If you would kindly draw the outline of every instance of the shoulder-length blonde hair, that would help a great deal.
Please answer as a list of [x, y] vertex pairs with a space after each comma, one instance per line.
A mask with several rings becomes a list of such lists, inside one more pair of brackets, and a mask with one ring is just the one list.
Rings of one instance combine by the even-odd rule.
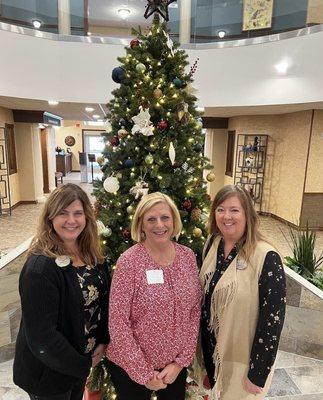
[[101, 249], [96, 222], [93, 209], [87, 194], [77, 185], [69, 183], [56, 188], [49, 196], [45, 204], [40, 218], [36, 235], [33, 239], [28, 251], [28, 255], [35, 254], [39, 254], [54, 258], [61, 255], [73, 256], [68, 253], [63, 242], [54, 229], [52, 221], [60, 212], [68, 207], [74, 200], [79, 200], [82, 204], [86, 221], [85, 227], [78, 237], [77, 242], [83, 261], [88, 265], [93, 265], [97, 263], [102, 263], [104, 260]]
[[240, 244], [240, 250], [247, 261], [253, 252], [258, 240], [265, 240], [259, 231], [259, 218], [255, 209], [251, 198], [248, 192], [242, 187], [235, 185], [226, 185], [218, 191], [213, 201], [211, 208], [209, 219], [209, 233], [216, 236], [221, 234], [220, 230], [217, 225], [215, 216], [215, 212], [218, 206], [219, 206], [227, 199], [235, 195], [240, 201], [245, 213], [246, 221], [246, 226], [245, 231], [238, 245]]
[[154, 206], [159, 203], [163, 203], [167, 204], [170, 208], [172, 213], [173, 219], [174, 229], [173, 227], [172, 237], [179, 235], [182, 229], [182, 224], [180, 215], [177, 207], [170, 197], [166, 195], [159, 192], [154, 192], [146, 195], [142, 198], [137, 207], [132, 221], [131, 230], [131, 236], [134, 241], [139, 242], [144, 240], [142, 233], [142, 228], [143, 218], [144, 214]]

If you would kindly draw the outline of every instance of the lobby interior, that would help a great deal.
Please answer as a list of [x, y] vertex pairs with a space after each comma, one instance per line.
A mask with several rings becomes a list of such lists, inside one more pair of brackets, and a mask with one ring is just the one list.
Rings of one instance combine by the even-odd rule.
[[[248, 18], [244, 13], [247, 1], [233, 0], [222, 1], [178, 0], [169, 9], [169, 34], [188, 54], [189, 68], [198, 60], [193, 84], [197, 91], [197, 105], [202, 113], [203, 129], [205, 135], [204, 152], [213, 166], [214, 180], [205, 184], [211, 197], [225, 184], [241, 184], [252, 190], [260, 216], [262, 233], [273, 243], [283, 257], [292, 255], [289, 228], [297, 231], [307, 225], [316, 233], [316, 255], [323, 253], [323, 80], [321, 43], [323, 39], [323, 3], [315, 0], [275, 0], [271, 11], [270, 28], [242, 29]], [[0, 14], [0, 44], [2, 51], [0, 82], [0, 400], [25, 400], [27, 396], [13, 384], [11, 368], [16, 336], [21, 314], [18, 287], [18, 278], [28, 246], [35, 231], [39, 214], [48, 194], [62, 183], [73, 182], [84, 188], [94, 203], [91, 164], [87, 159], [86, 167], [80, 163], [80, 153], [95, 153], [96, 158], [104, 148], [100, 136], [107, 128], [105, 117], [111, 93], [117, 86], [111, 79], [111, 72], [133, 38], [130, 28], [139, 24], [145, 30], [153, 19], [143, 19], [146, 1], [112, 0], [107, 7], [103, 0], [76, 2], [69, 0], [45, 1], [4, 1]], [[287, 267], [287, 315], [273, 382], [268, 396], [269, 400], [323, 400], [323, 292]], [[246, 159], [244, 147], [254, 145], [256, 136], [260, 142], [264, 156], [261, 167], [256, 170], [250, 181], [242, 174]], [[98, 165], [94, 162], [94, 178], [100, 178], [102, 174]], [[42, 24], [36, 28], [34, 20]]]

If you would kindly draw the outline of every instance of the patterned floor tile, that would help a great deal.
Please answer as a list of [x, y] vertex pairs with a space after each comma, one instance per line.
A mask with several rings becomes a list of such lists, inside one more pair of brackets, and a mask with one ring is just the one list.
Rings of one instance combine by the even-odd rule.
[[268, 393], [268, 397], [270, 398], [276, 396], [283, 396], [290, 395], [301, 394], [301, 392], [287, 373], [285, 369], [276, 369], [275, 371], [270, 389]]

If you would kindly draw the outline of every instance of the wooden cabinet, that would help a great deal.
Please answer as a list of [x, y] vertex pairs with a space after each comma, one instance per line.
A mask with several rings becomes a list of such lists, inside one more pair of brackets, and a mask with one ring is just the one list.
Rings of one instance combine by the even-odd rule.
[[56, 155], [56, 172], [62, 172], [64, 177], [69, 173], [71, 172], [72, 168], [72, 155], [71, 153], [67, 153], [63, 155], [59, 154]]

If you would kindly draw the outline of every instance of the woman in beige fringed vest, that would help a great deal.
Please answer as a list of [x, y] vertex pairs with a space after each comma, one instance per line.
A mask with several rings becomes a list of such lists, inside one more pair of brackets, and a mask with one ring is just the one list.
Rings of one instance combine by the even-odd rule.
[[200, 275], [204, 290], [204, 298], [202, 310], [201, 343], [205, 367], [212, 389], [212, 399], [237, 400], [264, 399], [269, 388], [273, 372], [273, 368], [285, 314], [285, 277], [280, 257], [272, 246], [263, 240], [258, 230], [258, 217], [248, 193], [240, 187], [230, 185], [222, 188], [217, 194], [212, 205], [209, 222], [210, 234], [205, 247], [203, 264]]

